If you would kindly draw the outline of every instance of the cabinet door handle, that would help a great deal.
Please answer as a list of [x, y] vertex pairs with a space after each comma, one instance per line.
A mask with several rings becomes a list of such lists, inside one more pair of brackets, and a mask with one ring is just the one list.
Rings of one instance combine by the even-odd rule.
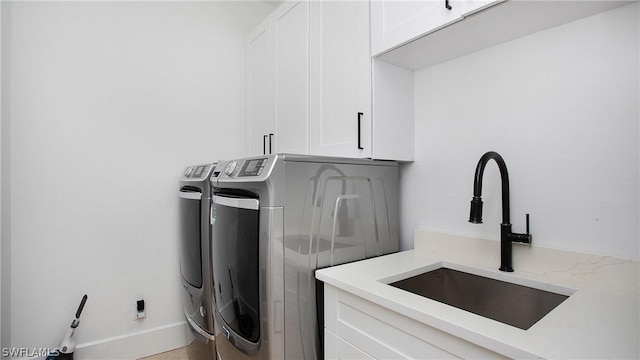
[[357, 115], [357, 119], [358, 119], [357, 123], [358, 129], [357, 128], [358, 144], [358, 148], [359, 150], [363, 150], [364, 148], [362, 147], [361, 138], [361, 119], [363, 115], [363, 113], [362, 112], [358, 112]]
[[267, 135], [263, 135], [263, 155], [266, 155], [266, 141]]
[[269, 154], [272, 154], [272, 136], [275, 134], [270, 133], [269, 136]]
[[452, 10], [452, 6], [450, 5], [449, 0], [445, 0], [445, 8], [449, 10]]

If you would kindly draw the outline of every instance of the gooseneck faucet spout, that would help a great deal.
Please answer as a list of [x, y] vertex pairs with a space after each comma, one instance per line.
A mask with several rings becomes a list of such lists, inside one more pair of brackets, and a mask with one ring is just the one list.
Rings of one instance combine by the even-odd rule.
[[488, 161], [492, 159], [497, 163], [501, 177], [502, 201], [501, 245], [501, 264], [499, 270], [507, 272], [513, 272], [512, 261], [512, 242], [531, 243], [532, 236], [529, 232], [529, 215], [526, 216], [526, 234], [513, 233], [511, 229], [510, 216], [509, 185], [509, 180], [506, 165], [502, 157], [496, 152], [491, 151], [484, 154], [480, 159], [477, 165], [475, 173], [473, 198], [471, 202], [469, 222], [477, 224], [482, 223], [482, 210], [483, 206], [482, 197], [482, 183], [484, 170]]
[[485, 167], [489, 160], [493, 159], [497, 163], [501, 177], [502, 201], [502, 224], [510, 224], [510, 219], [509, 180], [506, 165], [502, 157], [496, 152], [491, 151], [484, 154], [479, 161], [476, 167], [474, 182], [474, 186], [473, 199], [471, 203], [471, 212], [469, 222], [478, 224], [482, 223], [482, 211], [483, 203], [481, 198], [482, 194], [482, 188], [483, 176]]

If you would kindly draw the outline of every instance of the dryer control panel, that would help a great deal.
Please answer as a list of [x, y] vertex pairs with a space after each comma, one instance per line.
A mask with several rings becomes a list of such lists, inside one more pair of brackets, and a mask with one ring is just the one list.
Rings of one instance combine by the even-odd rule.
[[223, 170], [224, 175], [231, 177], [253, 177], [260, 176], [267, 162], [267, 158], [260, 158], [256, 159], [250, 159], [234, 161], [231, 161], [227, 163]]
[[205, 180], [209, 173], [210, 169], [213, 165], [211, 164], [207, 164], [203, 165], [196, 165], [187, 167], [184, 171], [183, 175], [183, 179], [198, 180]]
[[268, 158], [261, 158], [259, 159], [249, 159], [245, 161], [238, 175], [239, 177], [254, 176], [259, 176], [262, 172], [264, 168]]
[[251, 158], [241, 159], [224, 162], [219, 163], [217, 168], [214, 171], [211, 177], [211, 181], [233, 181], [250, 182], [266, 180], [270, 170], [275, 162], [276, 155], [269, 155], [264, 157]]

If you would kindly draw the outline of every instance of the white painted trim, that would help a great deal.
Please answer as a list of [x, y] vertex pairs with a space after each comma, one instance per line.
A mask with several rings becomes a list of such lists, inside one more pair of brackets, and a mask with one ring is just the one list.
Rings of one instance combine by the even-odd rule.
[[78, 345], [74, 354], [75, 359], [137, 359], [182, 347], [188, 345], [188, 329], [185, 321], [174, 323], [142, 331], [85, 343]]
[[[2, 247], [0, 243], [0, 295], [2, 292], [2, 275], [1, 277], [2, 271]], [[0, 84], [2, 84], [1, 67], [3, 52], [2, 53], [1, 39], [0, 42]], [[0, 2], [0, 40], [2, 37], [2, 5]], [[2, 324], [2, 296], [0, 296], [0, 324]], [[0, 85], [0, 115], [2, 112], [2, 90]], [[0, 208], [0, 234], [2, 231], [2, 216], [1, 205]], [[0, 165], [0, 190], [2, 187], [2, 171]], [[0, 149], [2, 148], [1, 144], [2, 132], [2, 127], [0, 124]], [[0, 205], [2, 202], [1, 190], [0, 192]], [[0, 339], [2, 331], [0, 329]], [[0, 346], [2, 345], [2, 341], [0, 340]], [[1, 114], [0, 118], [1, 119]]]

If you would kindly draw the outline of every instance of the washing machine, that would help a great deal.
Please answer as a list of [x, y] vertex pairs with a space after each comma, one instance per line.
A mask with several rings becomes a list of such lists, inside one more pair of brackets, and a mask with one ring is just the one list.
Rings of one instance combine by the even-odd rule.
[[182, 293], [184, 313], [189, 327], [196, 339], [204, 343], [213, 343], [215, 331], [213, 312], [214, 306], [212, 265], [211, 263], [209, 214], [211, 197], [210, 177], [217, 163], [188, 166], [184, 171], [179, 182], [179, 203], [180, 267], [183, 289]]
[[396, 252], [399, 247], [399, 179], [397, 162], [388, 161], [278, 154], [220, 162], [211, 179], [213, 189], [210, 216], [215, 294], [215, 319], [220, 331], [215, 341], [219, 359], [323, 359], [323, 284], [314, 278], [317, 269]]

